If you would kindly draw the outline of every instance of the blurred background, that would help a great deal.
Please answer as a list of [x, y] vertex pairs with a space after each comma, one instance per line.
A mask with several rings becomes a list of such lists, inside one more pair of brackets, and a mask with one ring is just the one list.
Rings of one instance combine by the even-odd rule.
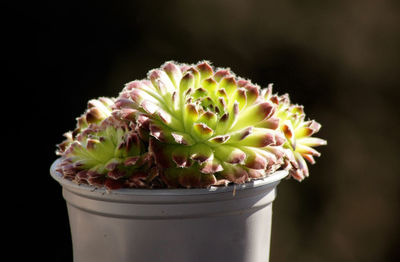
[[[12, 171], [25, 172], [22, 185], [16, 177], [11, 180], [25, 190], [22, 196], [10, 204], [9, 211], [17, 211], [18, 217], [12, 217], [19, 250], [29, 250], [30, 257], [72, 262], [72, 252], [66, 207], [61, 195], [61, 188], [49, 175], [49, 167], [56, 158], [55, 145], [63, 140], [62, 133], [75, 128], [75, 118], [83, 112], [89, 99], [101, 96], [116, 96], [127, 81], [145, 78], [148, 70], [159, 66], [168, 60], [191, 63], [206, 59], [212, 61], [216, 67], [230, 67], [237, 75], [247, 78], [264, 87], [269, 83], [274, 83], [274, 91], [280, 94], [289, 93], [292, 101], [304, 105], [308, 117], [316, 120], [323, 125], [318, 137], [328, 139], [328, 146], [320, 148], [322, 155], [311, 169], [311, 177], [300, 183], [294, 180], [281, 181], [274, 207], [271, 253], [271, 261], [400, 261], [400, 173], [398, 169], [399, 160], [400, 94], [400, 1], [391, 0], [281, 1], [174, 0], [168, 1], [33, 1], [29, 3], [17, 2], [5, 5], [3, 22], [6, 47], [4, 51], [5, 75], [11, 81], [4, 86], [5, 98], [12, 97], [6, 116], [18, 120], [2, 129], [20, 145], [9, 147], [10, 153], [18, 162]], [[24, 251], [14, 255], [26, 255]]]

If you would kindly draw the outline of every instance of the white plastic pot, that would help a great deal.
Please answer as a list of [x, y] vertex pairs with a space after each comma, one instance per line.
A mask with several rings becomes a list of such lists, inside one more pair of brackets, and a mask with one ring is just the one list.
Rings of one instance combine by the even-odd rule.
[[269, 260], [272, 210], [272, 202], [275, 198], [277, 184], [287, 175], [287, 171], [279, 171], [264, 179], [234, 186], [220, 187], [212, 187], [208, 189], [120, 189], [109, 192], [86, 185], [78, 185], [64, 178], [55, 170], [58, 160], [51, 167], [51, 176], [62, 185], [64, 197], [67, 203], [73, 244], [73, 256], [75, 262], [126, 262], [201, 262], [219, 262], [223, 261], [236, 262], [265, 262]]

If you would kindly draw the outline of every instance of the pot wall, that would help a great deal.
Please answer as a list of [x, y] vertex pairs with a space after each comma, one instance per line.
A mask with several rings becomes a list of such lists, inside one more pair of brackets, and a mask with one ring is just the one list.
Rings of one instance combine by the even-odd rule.
[[63, 178], [52, 169], [52, 176], [61, 183], [68, 209], [72, 236], [74, 257], [74, 262], [89, 261], [115, 261], [156, 262], [160, 261], [173, 262], [219, 261], [242, 262], [268, 262], [271, 228], [272, 202], [276, 195], [276, 187], [280, 179], [287, 175], [283, 170], [263, 180], [242, 185], [205, 189], [167, 189], [163, 190], [125, 189], [112, 191], [108, 193], [102, 189], [97, 189], [84, 185], [77, 185]]

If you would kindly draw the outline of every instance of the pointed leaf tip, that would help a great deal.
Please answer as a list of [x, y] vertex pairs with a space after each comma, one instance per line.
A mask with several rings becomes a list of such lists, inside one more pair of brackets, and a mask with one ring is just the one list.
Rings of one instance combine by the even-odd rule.
[[193, 139], [188, 134], [179, 132], [171, 132], [171, 136], [172, 136], [176, 143], [184, 145], [193, 145], [194, 143]]
[[203, 138], [207, 138], [211, 136], [214, 133], [212, 129], [205, 124], [203, 123], [197, 123], [195, 124], [194, 125], [194, 130], [199, 136]]
[[214, 74], [213, 78], [218, 82], [220, 82], [224, 77], [228, 77], [232, 75], [231, 74], [229, 70], [227, 69], [221, 69], [219, 70]]
[[208, 140], [210, 141], [210, 142], [218, 144], [222, 144], [229, 140], [230, 136], [228, 135], [219, 135], [221, 136], [216, 136]]
[[201, 75], [201, 79], [205, 79], [211, 77], [213, 73], [213, 69], [212, 69], [211, 65], [206, 62], [202, 62], [204, 63], [201, 63], [196, 66], [199, 71]]
[[202, 143], [198, 143], [196, 144], [190, 148], [190, 158], [201, 163], [202, 163], [207, 160], [212, 160], [213, 156], [213, 150], [207, 145]]

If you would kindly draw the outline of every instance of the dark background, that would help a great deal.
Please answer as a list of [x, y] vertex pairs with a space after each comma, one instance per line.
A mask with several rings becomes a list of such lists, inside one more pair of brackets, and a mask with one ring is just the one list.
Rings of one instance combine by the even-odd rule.
[[49, 175], [49, 167], [55, 159], [55, 145], [63, 140], [62, 133], [75, 127], [75, 118], [83, 112], [89, 99], [101, 96], [116, 96], [126, 82], [144, 78], [148, 70], [159, 66], [167, 60], [190, 63], [205, 59], [212, 61], [216, 67], [230, 67], [236, 74], [264, 86], [272, 81], [278, 94], [289, 93], [293, 102], [303, 104], [309, 117], [320, 122], [323, 126], [318, 136], [328, 140], [328, 146], [321, 148], [322, 156], [311, 169], [311, 177], [300, 183], [293, 180], [283, 181], [278, 188], [279, 194], [274, 204], [271, 261], [400, 261], [399, 249], [400, 235], [399, 109], [400, 37], [400, 1], [390, 0], [315, 1], [311, 0], [249, 1], [220, 0], [208, 1], [175, 0], [171, 1], [33, 1], [26, 3], [15, 1], [12, 5], [3, 3], [3, 62], [6, 66], [2, 83], [3, 103], [12, 102], [4, 108], [6, 117], [3, 121], [2, 128], [10, 145], [4, 150], [9, 157], [2, 167], [11, 167], [11, 171], [3, 174], [3, 188], [18, 189], [6, 194], [8, 222], [2, 225], [12, 229], [13, 237], [10, 245], [18, 250], [13, 255], [53, 261], [73, 261], [66, 207], [61, 195], [61, 188]]

